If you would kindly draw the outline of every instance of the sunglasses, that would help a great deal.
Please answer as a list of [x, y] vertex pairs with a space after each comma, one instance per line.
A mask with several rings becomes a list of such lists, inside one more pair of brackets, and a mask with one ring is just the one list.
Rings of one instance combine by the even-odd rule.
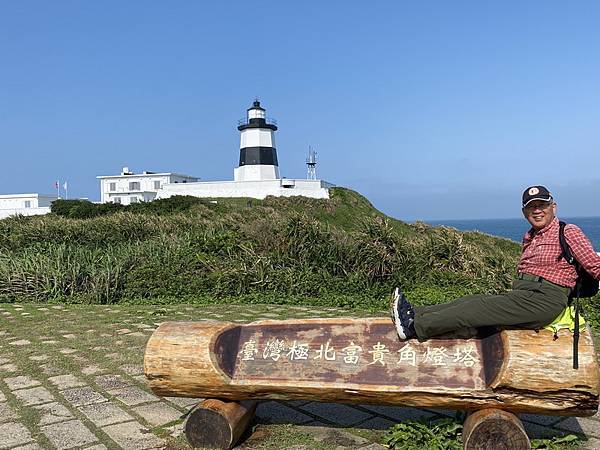
[[542, 202], [530, 204], [524, 207], [523, 210], [527, 212], [532, 212], [539, 209], [540, 210], [545, 210], [551, 207], [554, 203], [555, 202], [549, 201], [544, 201], [546, 202]]

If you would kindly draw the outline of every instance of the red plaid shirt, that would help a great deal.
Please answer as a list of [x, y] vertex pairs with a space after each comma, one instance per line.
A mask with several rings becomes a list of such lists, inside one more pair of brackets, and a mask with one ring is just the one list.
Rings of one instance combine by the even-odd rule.
[[[518, 272], [522, 272], [542, 277], [553, 283], [571, 288], [575, 286], [577, 276], [574, 266], [569, 264], [564, 258], [560, 258], [562, 251], [559, 240], [559, 221], [556, 217], [549, 225], [534, 234], [532, 228], [527, 232], [523, 239], [522, 254], [521, 259], [517, 267]], [[586, 271], [596, 279], [600, 279], [600, 257], [594, 250], [589, 240], [577, 225], [569, 224], [565, 226], [565, 236], [573, 255]]]

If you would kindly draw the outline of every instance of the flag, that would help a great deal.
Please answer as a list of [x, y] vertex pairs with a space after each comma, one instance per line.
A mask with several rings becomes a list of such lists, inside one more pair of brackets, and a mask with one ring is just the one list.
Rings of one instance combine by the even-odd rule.
[[66, 191], [68, 189], [68, 185], [66, 180], [63, 185], [63, 189]]
[[59, 185], [60, 185], [59, 181], [55, 181], [54, 186], [55, 189], [59, 189]]

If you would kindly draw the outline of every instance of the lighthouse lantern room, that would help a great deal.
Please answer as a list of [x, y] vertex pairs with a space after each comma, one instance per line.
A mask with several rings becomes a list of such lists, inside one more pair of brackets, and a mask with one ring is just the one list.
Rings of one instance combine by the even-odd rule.
[[240, 139], [240, 153], [239, 166], [234, 169], [234, 181], [251, 181], [274, 180], [280, 178], [277, 156], [274, 138], [274, 133], [278, 128], [273, 120], [267, 120], [265, 109], [261, 107], [260, 103], [257, 99], [247, 111], [247, 118], [240, 121], [238, 128], [241, 134]]

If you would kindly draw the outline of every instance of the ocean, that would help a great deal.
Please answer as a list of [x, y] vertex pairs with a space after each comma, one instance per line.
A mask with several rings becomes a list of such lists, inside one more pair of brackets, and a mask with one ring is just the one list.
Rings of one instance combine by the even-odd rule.
[[[513, 219], [502, 219], [458, 220], [424, 221], [433, 226], [442, 225], [450, 226], [463, 231], [479, 231], [488, 234], [507, 238], [520, 243], [524, 234], [530, 227], [527, 221], [523, 218], [517, 218]], [[558, 217], [567, 223], [573, 223], [580, 227], [590, 240], [596, 251], [600, 251], [600, 217]]]

